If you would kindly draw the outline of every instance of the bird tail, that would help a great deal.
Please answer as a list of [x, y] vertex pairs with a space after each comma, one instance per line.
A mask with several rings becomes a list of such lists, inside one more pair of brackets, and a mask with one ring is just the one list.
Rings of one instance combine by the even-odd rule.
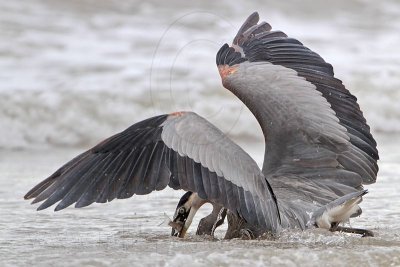
[[361, 212], [361, 208], [357, 205], [362, 201], [362, 196], [368, 193], [368, 190], [362, 190], [345, 195], [333, 201], [313, 212], [309, 225], [313, 225], [320, 228], [331, 229], [332, 226], [344, 222], [348, 221], [350, 217], [360, 216]]

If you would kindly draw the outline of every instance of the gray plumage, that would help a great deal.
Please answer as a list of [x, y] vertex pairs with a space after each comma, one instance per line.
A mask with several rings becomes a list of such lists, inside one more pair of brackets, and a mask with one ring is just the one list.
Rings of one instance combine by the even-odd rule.
[[284, 227], [295, 227], [306, 228], [310, 213], [345, 195], [362, 190], [362, 185], [375, 182], [378, 169], [376, 143], [371, 134], [354, 96], [334, 77], [333, 68], [318, 55], [304, 46], [298, 41], [279, 31], [271, 31], [271, 27], [263, 23], [258, 24], [258, 13], [253, 13], [238, 32], [231, 47], [224, 45], [217, 54], [217, 63], [220, 69], [223, 85], [244, 102], [256, 117], [264, 133], [265, 139], [265, 155], [262, 171], [271, 185], [276, 195]]
[[279, 228], [279, 214], [273, 194], [259, 167], [250, 156], [218, 129], [203, 118], [192, 112], [182, 112], [174, 114], [157, 116], [141, 122], [110, 138], [72, 160], [26, 194], [25, 198], [35, 198], [34, 203], [45, 200], [37, 210], [44, 209], [60, 201], [55, 210], [61, 210], [76, 202], [75, 207], [83, 207], [95, 202], [103, 202], [110, 201], [116, 198], [128, 198], [135, 194], [147, 194], [155, 190], [162, 190], [168, 185], [173, 188], [196, 192], [202, 198], [222, 205], [246, 219], [249, 223], [256, 224], [267, 230]]
[[[118, 198], [128, 198], [135, 194], [145, 194], [168, 187], [196, 192], [198, 197], [228, 209], [230, 217], [236, 217], [240, 224], [257, 230], [257, 236], [263, 232], [277, 232], [282, 228], [307, 228], [311, 222], [319, 222], [323, 218], [324, 228], [336, 223], [333, 218], [346, 219], [349, 211], [358, 212], [357, 205], [366, 191], [362, 191], [363, 185], [376, 182], [378, 153], [375, 142], [355, 98], [334, 75], [332, 66], [315, 53], [296, 40], [279, 31], [271, 31], [271, 26], [265, 22], [258, 24], [258, 13], [253, 13], [245, 22], [234, 39], [232, 46], [225, 44], [217, 53], [216, 60], [221, 76], [223, 85], [246, 104], [260, 124], [265, 136], [265, 155], [262, 170], [245, 151], [209, 122], [193, 112], [180, 112], [158, 116], [136, 123], [124, 131], [109, 138], [73, 159], [28, 192], [24, 198], [34, 198], [33, 203], [44, 201], [37, 210], [44, 209], [58, 202], [57, 211], [75, 203], [75, 207], [83, 207], [95, 202], [103, 203]], [[332, 211], [346, 216], [330, 216]], [[236, 226], [234, 232], [240, 232], [240, 227]]]

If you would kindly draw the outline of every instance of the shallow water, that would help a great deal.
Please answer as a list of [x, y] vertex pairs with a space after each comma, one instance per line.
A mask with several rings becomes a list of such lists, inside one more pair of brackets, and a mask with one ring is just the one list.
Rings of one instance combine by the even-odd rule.
[[[126, 200], [116, 200], [106, 204], [96, 204], [80, 209], [68, 208], [60, 212], [54, 212], [50, 209], [39, 212], [21, 198], [30, 188], [80, 151], [76, 150], [19, 150], [2, 151], [0, 170], [0, 252], [1, 266], [100, 266], [133, 266], [152, 265], [176, 266], [190, 263], [194, 266], [230, 266], [234, 265], [255, 266], [297, 266], [301, 265], [314, 266], [336, 266], [344, 264], [358, 266], [400, 266], [400, 196], [397, 191], [400, 186], [400, 153], [393, 149], [394, 136], [379, 136], [382, 159], [380, 163], [381, 168], [377, 183], [367, 187], [369, 191], [361, 205], [363, 212], [362, 216], [351, 221], [352, 227], [362, 227], [373, 230], [376, 237], [366, 238], [344, 233], [332, 233], [319, 229], [302, 232], [298, 231], [285, 231], [275, 240], [255, 240], [249, 241], [237, 239], [228, 241], [222, 239], [226, 225], [217, 230], [217, 239], [211, 240], [207, 238], [195, 236], [196, 225], [199, 219], [210, 211], [210, 207], [203, 207], [197, 216], [187, 238], [181, 239], [169, 236], [170, 228], [163, 223], [166, 215], [172, 217], [177, 202], [183, 192], [169, 189], [145, 196], [135, 196]], [[253, 154], [259, 163], [262, 159], [257, 147], [243, 145]]]
[[[377, 1], [372, 0], [306, 1], [249, 1], [237, 4], [227, 0], [198, 2], [196, 6], [188, 1], [91, 0], [55, 1], [43, 0], [21, 1], [0, 1], [0, 266], [125, 266], [160, 265], [227, 266], [238, 265], [266, 266], [336, 266], [344, 264], [358, 266], [400, 266], [400, 104], [400, 49], [400, 3], [396, 0]], [[196, 226], [190, 229], [188, 238], [182, 240], [169, 236], [170, 228], [160, 224], [173, 214], [177, 201], [183, 193], [168, 189], [146, 196], [138, 196], [105, 204], [95, 204], [83, 209], [69, 208], [55, 214], [51, 209], [39, 212], [21, 198], [28, 190], [78, 153], [141, 119], [164, 112], [192, 110], [207, 118], [236, 140], [256, 158], [258, 163], [262, 162], [260, 130], [250, 112], [221, 86], [215, 63], [215, 53], [224, 42], [230, 42], [243, 20], [255, 10], [276, 29], [283, 30], [319, 53], [334, 66], [336, 74], [356, 96], [378, 142], [381, 159], [377, 183], [366, 187], [369, 191], [361, 205], [364, 211], [362, 217], [352, 220], [352, 226], [372, 229], [377, 236], [364, 239], [354, 235], [317, 230], [304, 232], [292, 231], [283, 232], [277, 240], [222, 240], [226, 224], [219, 229], [215, 240], [194, 236]], [[201, 209], [193, 225], [210, 210], [209, 206]]]

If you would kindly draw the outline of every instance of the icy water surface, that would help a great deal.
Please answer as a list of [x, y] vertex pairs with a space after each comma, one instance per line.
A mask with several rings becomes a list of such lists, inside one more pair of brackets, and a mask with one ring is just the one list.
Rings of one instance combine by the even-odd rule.
[[[340, 233], [332, 233], [322, 230], [284, 232], [277, 240], [222, 240], [224, 227], [217, 232], [218, 239], [212, 240], [194, 235], [198, 220], [209, 211], [210, 207], [202, 207], [189, 233], [188, 238], [180, 239], [169, 236], [170, 228], [161, 224], [165, 219], [164, 213], [171, 217], [182, 192], [169, 189], [146, 196], [135, 196], [126, 200], [116, 200], [106, 204], [95, 204], [83, 209], [68, 208], [60, 212], [54, 212], [50, 209], [39, 212], [21, 198], [29, 189], [79, 152], [74, 150], [2, 151], [0, 170], [0, 250], [1, 266], [136, 266], [148, 265], [181, 266], [189, 263], [193, 266], [269, 266], [338, 266], [343, 264], [357, 266], [400, 266], [400, 196], [398, 192], [400, 185], [400, 153], [393, 149], [394, 136], [384, 136], [380, 139], [385, 145], [381, 147], [382, 160], [380, 164], [381, 168], [377, 183], [367, 187], [369, 191], [361, 205], [364, 211], [362, 216], [351, 221], [353, 227], [363, 227], [373, 230], [376, 236], [372, 238], [361, 238], [355, 235]], [[250, 147], [250, 151], [256, 151], [257, 147]], [[256, 160], [262, 161], [259, 155]]]

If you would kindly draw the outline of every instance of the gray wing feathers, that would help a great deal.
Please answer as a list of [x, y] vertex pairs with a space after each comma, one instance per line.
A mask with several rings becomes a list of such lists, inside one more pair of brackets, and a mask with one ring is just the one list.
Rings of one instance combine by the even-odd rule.
[[172, 117], [165, 121], [163, 125], [162, 139], [167, 146], [178, 152], [180, 156], [186, 156], [201, 164], [221, 177], [225, 177], [237, 185], [242, 187], [246, 190], [254, 192], [257, 188], [254, 187], [258, 179], [254, 176], [261, 177], [262, 174], [258, 166], [252, 158], [218, 129], [201, 117], [193, 113], [188, 112], [183, 116]]
[[376, 143], [364, 118], [356, 99], [334, 75], [332, 66], [316, 53], [307, 48], [300, 42], [279, 31], [272, 31], [268, 23], [258, 23], [259, 16], [254, 12], [245, 22], [234, 39], [231, 48], [226, 44], [217, 52], [216, 60], [222, 79], [222, 84], [241, 99], [253, 113], [262, 127], [265, 136], [266, 148], [263, 171], [274, 190], [278, 200], [278, 206], [283, 219], [282, 224], [296, 225], [304, 229], [309, 213], [317, 207], [329, 203], [342, 196], [362, 189], [362, 185], [375, 182], [378, 169]]
[[[178, 152], [180, 157], [186, 157], [191, 159], [201, 167], [200, 176], [193, 177], [195, 185], [199, 184], [203, 185], [204, 191], [202, 197], [224, 205], [233, 211], [244, 217], [248, 222], [257, 224], [264, 228], [269, 230], [278, 228], [279, 215], [273, 193], [270, 189], [264, 176], [255, 161], [244, 151], [219, 130], [203, 118], [194, 113], [187, 112], [183, 115], [175, 116], [170, 116], [163, 124], [163, 130], [161, 137], [167, 147]], [[188, 187], [188, 190], [193, 190], [193, 188]]]
[[[287, 68], [295, 70], [298, 76], [303, 77], [309, 82], [316, 86], [316, 90], [322, 93], [323, 97], [327, 100], [339, 121], [339, 124], [346, 128], [346, 133], [350, 140], [351, 149], [345, 157], [339, 156], [339, 162], [344, 165], [347, 170], [358, 173], [362, 178], [364, 184], [373, 183], [376, 179], [378, 168], [377, 161], [379, 158], [375, 140], [371, 134], [369, 128], [357, 102], [357, 98], [348, 91], [339, 79], [335, 78], [332, 66], [316, 53], [312, 51], [297, 40], [289, 37], [284, 33], [277, 31], [271, 31], [271, 27], [265, 27], [263, 22], [258, 23], [259, 15], [255, 12], [246, 21], [236, 36], [232, 45], [235, 50], [240, 51], [245, 60], [252, 62], [267, 62]], [[234, 62], [241, 62], [237, 58]], [[349, 164], [350, 161], [355, 164]]]
[[300, 174], [305, 177], [318, 179], [328, 177], [335, 180], [334, 171], [341, 167], [337, 156], [349, 150], [349, 138], [344, 127], [340, 125], [338, 120], [326, 99], [316, 90], [314, 85], [308, 82], [303, 77], [298, 77], [294, 71], [281, 66], [273, 65], [269, 63], [253, 63], [245, 62], [240, 65], [237, 72], [226, 78], [225, 84], [235, 93], [241, 97], [241, 93], [247, 89], [247, 94], [242, 97], [246, 99], [250, 91], [253, 95], [251, 97], [257, 99], [256, 107], [262, 107], [262, 111], [253, 109], [254, 113], [264, 129], [266, 136], [266, 152], [263, 169], [264, 174]]
[[[244, 62], [238, 66], [236, 72], [225, 78], [224, 85], [246, 102], [260, 123], [266, 138], [266, 150], [263, 171], [273, 188], [278, 201], [278, 207], [283, 219], [283, 225], [295, 226], [304, 228], [309, 219], [308, 213], [320, 205], [324, 205], [337, 198], [361, 188], [362, 180], [359, 174], [368, 171], [373, 175], [373, 171], [364, 166], [364, 162], [358, 157], [358, 150], [353, 151], [346, 128], [342, 125], [327, 101], [319, 91], [315, 90], [315, 85], [296, 75], [295, 71], [265, 62]], [[297, 180], [286, 184], [285, 187], [276, 188], [275, 180], [285, 179], [284, 177]], [[257, 103], [251, 102], [253, 98], [257, 99]], [[301, 200], [303, 194], [308, 197]]]
[[244, 151], [210, 123], [196, 114], [188, 112], [157, 116], [135, 124], [124, 131], [107, 139], [91, 149], [75, 158], [63, 166], [52, 175], [33, 188], [26, 194], [25, 198], [35, 198], [33, 203], [44, 201], [37, 210], [44, 209], [58, 202], [55, 210], [63, 209], [74, 203], [76, 208], [83, 207], [96, 202], [103, 203], [118, 198], [128, 198], [135, 194], [147, 194], [155, 190], [162, 190], [168, 185], [175, 189], [182, 189], [199, 193], [200, 197], [220, 204], [241, 216], [250, 224], [258, 225], [265, 230], [277, 231], [279, 227], [279, 214], [273, 194], [258, 166]]
[[39, 206], [38, 210], [44, 209], [60, 201], [55, 210], [62, 209], [76, 202], [76, 207], [82, 207], [97, 202], [103, 203], [118, 198], [126, 198], [136, 194], [143, 194], [164, 188], [168, 185], [170, 174], [163, 161], [166, 152], [165, 147], [159, 137], [162, 129], [160, 125], [168, 116], [160, 115], [135, 124], [124, 131], [109, 138], [65, 164], [52, 175], [33, 188], [25, 195], [25, 199], [34, 198], [34, 203], [46, 200]]
[[[240, 43], [241, 40], [245, 38], [243, 38], [245, 32], [248, 32], [249, 29], [257, 24], [259, 20], [259, 14], [256, 12], [254, 12], [248, 17], [239, 30], [238, 33], [234, 39], [233, 43], [236, 44]], [[270, 28], [271, 30], [271, 27]]]

